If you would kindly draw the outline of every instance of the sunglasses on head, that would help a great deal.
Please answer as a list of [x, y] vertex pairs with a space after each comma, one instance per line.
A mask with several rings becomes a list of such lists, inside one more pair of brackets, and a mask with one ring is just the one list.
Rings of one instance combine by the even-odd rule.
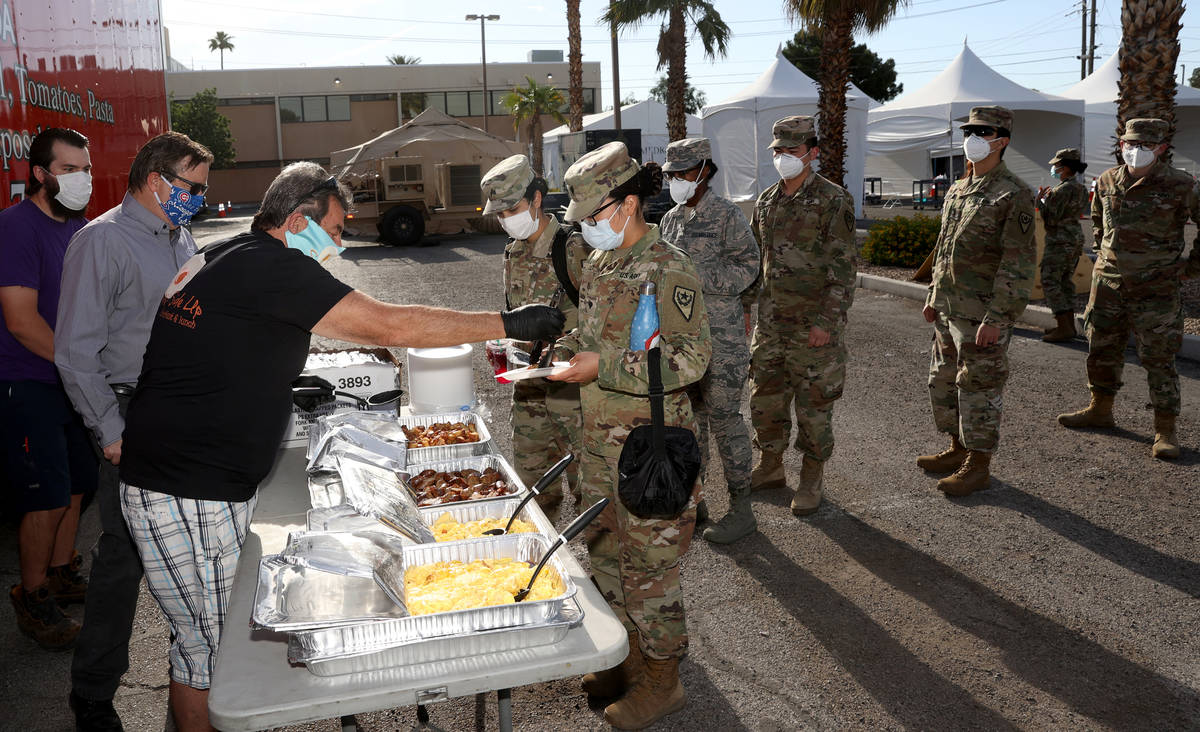
[[194, 196], [203, 196], [210, 186], [205, 183], [198, 183], [187, 179], [170, 171], [159, 171], [160, 176], [167, 179], [180, 181], [187, 184], [189, 192]]
[[976, 126], [972, 127], [964, 127], [962, 130], [964, 137], [976, 136], [987, 137], [997, 134], [998, 130], [994, 127], [980, 126]]

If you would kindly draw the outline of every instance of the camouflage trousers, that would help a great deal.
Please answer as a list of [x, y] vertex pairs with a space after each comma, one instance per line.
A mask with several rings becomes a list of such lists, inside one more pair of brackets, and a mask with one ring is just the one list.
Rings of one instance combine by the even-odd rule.
[[1082, 238], [1066, 241], [1056, 241], [1048, 235], [1046, 242], [1040, 269], [1041, 282], [1047, 306], [1056, 314], [1069, 312], [1074, 313], [1074, 302], [1075, 288], [1073, 276], [1082, 252]]
[[1122, 385], [1121, 380], [1130, 331], [1135, 335], [1140, 363], [1146, 371], [1151, 402], [1155, 410], [1178, 415], [1181, 409], [1180, 388], [1175, 359], [1183, 340], [1183, 317], [1179, 287], [1176, 283], [1166, 292], [1140, 293], [1135, 297], [1104, 283], [1100, 278], [1093, 277], [1088, 306], [1084, 316], [1085, 332], [1089, 342], [1087, 365], [1089, 387], [1095, 391], [1114, 395]]
[[1002, 328], [997, 342], [993, 346], [981, 347], [974, 344], [979, 321], [949, 317], [939, 311], [936, 319], [928, 381], [932, 411], [937, 430], [949, 434], [958, 434], [963, 445], [971, 450], [992, 452], [997, 448], [1002, 407], [1002, 394], [1009, 372], [1007, 351], [1012, 335], [1012, 328]]
[[[530, 380], [515, 382], [511, 418], [514, 467], [525, 486], [531, 486], [552, 466], [568, 452], [572, 452], [578, 457], [581, 451], [581, 418], [579, 388], [577, 384], [548, 382]], [[569, 465], [564, 474], [572, 494], [579, 495], [579, 459]], [[543, 494], [562, 496], [561, 479], [546, 487]]]
[[[830, 344], [817, 348], [808, 347], [807, 341], [792, 340], [761, 321], [755, 331], [751, 360], [751, 380], [750, 407], [752, 424], [755, 432], [754, 445], [764, 454], [783, 455], [792, 426], [790, 411], [793, 407], [798, 432], [794, 447], [818, 461], [827, 461], [835, 448], [832, 422], [834, 402], [843, 394], [848, 353], [840, 333], [832, 333]], [[794, 335], [807, 337], [807, 329]]]
[[739, 350], [736, 346], [724, 347], [714, 341], [713, 353], [708, 369], [701, 381], [691, 386], [688, 391], [697, 425], [697, 437], [702, 459], [701, 476], [706, 476], [710, 452], [708, 435], [713, 434], [730, 496], [749, 491], [752, 453], [749, 431], [741, 413], [742, 398], [748, 377], [750, 355], [744, 341]]
[[688, 641], [680, 576], [680, 560], [689, 548], [695, 526], [695, 510], [701, 494], [698, 483], [684, 512], [673, 520], [641, 519], [627, 511], [617, 495], [618, 456], [607, 457], [585, 450], [582, 456], [583, 505], [589, 506], [606, 496], [612, 503], [585, 529], [593, 579], [610, 607], [629, 632], [639, 633], [641, 651], [652, 659], [681, 658], [686, 652]]

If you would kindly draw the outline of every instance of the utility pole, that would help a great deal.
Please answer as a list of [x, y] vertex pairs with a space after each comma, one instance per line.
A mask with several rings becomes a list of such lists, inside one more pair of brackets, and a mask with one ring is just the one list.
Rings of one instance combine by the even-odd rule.
[[611, 26], [611, 41], [612, 63], [613, 91], [613, 117], [614, 129], [619, 131], [622, 129], [621, 118], [621, 104], [619, 74], [619, 62], [617, 30], [615, 22]]
[[1097, 17], [1096, 0], [1091, 0], [1090, 38], [1088, 60], [1088, 74], [1094, 73], [1094, 64], [1096, 57], [1096, 37]]
[[1087, 77], [1087, 62], [1088, 50], [1087, 45], [1088, 13], [1087, 0], [1080, 0], [1081, 10], [1081, 53], [1079, 57], [1081, 61], [1081, 80]]
[[[488, 126], [488, 119], [491, 107], [487, 84], [486, 55], [485, 21], [495, 21], [500, 19], [500, 16], [495, 14], [486, 15], [482, 14], [469, 14], [464, 17], [468, 21], [479, 20], [481, 31], [482, 75], [483, 99], [483, 129], [490, 133]], [[468, 94], [468, 114], [469, 112], [469, 96]]]

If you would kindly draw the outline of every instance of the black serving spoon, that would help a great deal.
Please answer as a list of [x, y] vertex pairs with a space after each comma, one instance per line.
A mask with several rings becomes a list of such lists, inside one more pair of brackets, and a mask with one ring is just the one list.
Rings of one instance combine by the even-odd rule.
[[514, 602], [522, 602], [529, 594], [535, 581], [543, 567], [558, 548], [566, 544], [577, 535], [608, 506], [610, 499], [606, 497], [601, 499], [590, 507], [571, 522], [545, 553], [535, 569], [527, 586], [518, 591], [514, 598]]
[[529, 491], [528, 495], [518, 504], [504, 529], [491, 529], [484, 532], [485, 535], [502, 535], [507, 533], [515, 520], [531, 499], [538, 495], [553, 481], [557, 479], [574, 458], [573, 453], [568, 453], [548, 470], [535, 484]]

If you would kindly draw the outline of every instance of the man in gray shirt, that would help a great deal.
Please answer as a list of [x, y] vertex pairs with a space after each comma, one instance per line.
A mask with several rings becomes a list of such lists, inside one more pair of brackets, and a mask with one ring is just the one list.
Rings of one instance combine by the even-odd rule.
[[130, 169], [129, 188], [122, 203], [90, 222], [72, 238], [64, 261], [58, 325], [55, 331], [55, 362], [68, 396], [102, 451], [98, 496], [102, 533], [94, 553], [84, 617], [73, 660], [70, 702], [80, 730], [119, 730], [123, 728], [111, 702], [124, 672], [128, 670], [128, 648], [143, 569], [122, 514], [117, 490], [125, 412], [139, 374], [153, 319], [171, 279], [198, 248], [185, 225], [202, 205], [213, 155], [206, 147], [177, 132], [167, 132], [152, 139], [140, 149]]

